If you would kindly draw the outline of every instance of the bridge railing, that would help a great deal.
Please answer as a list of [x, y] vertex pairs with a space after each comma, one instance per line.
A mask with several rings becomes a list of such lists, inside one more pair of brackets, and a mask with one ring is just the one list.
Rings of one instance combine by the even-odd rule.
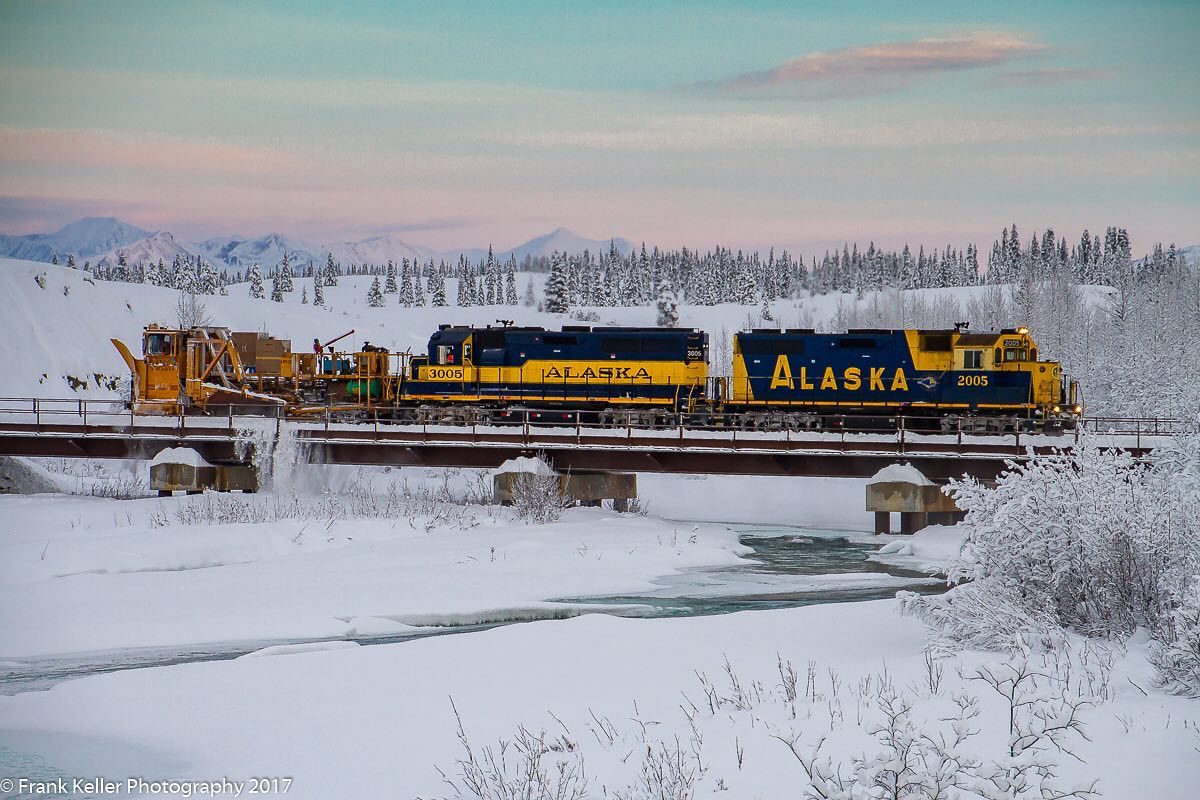
[[[480, 408], [457, 420], [449, 420], [443, 408], [414, 409], [402, 424], [392, 419], [390, 408], [348, 413], [324, 409], [297, 421], [329, 431], [362, 429], [364, 423], [376, 431], [417, 427], [427, 436], [442, 430], [470, 428], [474, 436], [480, 429], [521, 430], [525, 440], [537, 439], [539, 431], [570, 429], [578, 438], [585, 430], [589, 436], [633, 437], [674, 435], [679, 439], [718, 438], [734, 444], [761, 441], [871, 441], [899, 442], [902, 452], [906, 442], [951, 442], [961, 446], [971, 441], [1022, 445], [1077, 441], [1082, 432], [1123, 438], [1128, 446], [1142, 448], [1144, 439], [1174, 434], [1183, 428], [1180, 420], [1157, 418], [1082, 418], [1073, 429], [1054, 436], [1032, 430], [983, 431], [981, 418], [955, 418], [944, 420], [906, 415], [794, 414], [787, 417], [764, 413], [728, 414], [716, 419], [689, 413], [618, 411], [608, 416], [605, 425], [598, 425], [595, 413], [542, 409], [554, 419], [544, 422], [528, 413], [513, 421], [498, 421]], [[228, 436], [247, 426], [247, 420], [272, 419], [277, 427], [287, 418], [283, 407], [258, 405], [229, 405], [204, 415], [153, 415], [136, 413], [123, 401], [70, 398], [0, 398], [0, 421], [29, 427], [38, 434], [82, 425], [84, 436], [89, 432], [197, 432], [223, 429]]]

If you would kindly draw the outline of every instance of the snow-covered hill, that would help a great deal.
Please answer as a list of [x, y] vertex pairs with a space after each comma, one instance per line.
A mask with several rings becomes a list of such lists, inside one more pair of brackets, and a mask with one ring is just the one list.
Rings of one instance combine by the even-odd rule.
[[[390, 235], [382, 235], [355, 242], [346, 242], [330, 246], [335, 259], [344, 265], [385, 264], [390, 260], [398, 264], [404, 259], [426, 261], [431, 259], [438, 260], [446, 257], [429, 248], [409, 243]], [[455, 256], [448, 261], [458, 260]]]
[[285, 252], [293, 265], [307, 265], [310, 261], [317, 265], [325, 261], [327, 251], [323, 248], [294, 237], [278, 233], [272, 233], [256, 238], [235, 237], [210, 239], [195, 246], [206, 260], [224, 264], [235, 270], [244, 270], [256, 262], [266, 270], [280, 263]]
[[[546, 235], [535, 238], [502, 254], [505, 259], [510, 255], [515, 255], [519, 263], [527, 255], [536, 257], [548, 256], [557, 251], [575, 255], [587, 250], [594, 255], [609, 252], [610, 240], [594, 240], [583, 237], [565, 228], [561, 227]], [[622, 238], [615, 238], [615, 245], [622, 254], [628, 254], [633, 248], [630, 242]]]
[[160, 262], [170, 265], [177, 256], [186, 258], [195, 256], [195, 250], [177, 241], [170, 232], [160, 232], [129, 244], [116, 247], [98, 257], [94, 263], [99, 266], [111, 266], [117, 264], [121, 255], [125, 256], [127, 263], [131, 265], [142, 264], [152, 264]]

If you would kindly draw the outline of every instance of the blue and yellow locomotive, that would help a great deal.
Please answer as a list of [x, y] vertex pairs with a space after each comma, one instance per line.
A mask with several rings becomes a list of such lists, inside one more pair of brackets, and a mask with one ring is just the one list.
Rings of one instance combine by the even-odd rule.
[[953, 330], [891, 330], [859, 329], [837, 334], [819, 334], [810, 329], [758, 330], [738, 333], [734, 338], [733, 371], [726, 393], [727, 409], [778, 423], [767, 427], [814, 427], [818, 414], [898, 414], [974, 421], [969, 427], [992, 429], [1030, 425], [1030, 421], [1050, 422], [1050, 428], [1083, 412], [1075, 400], [1075, 385], [1064, 382], [1060, 363], [1039, 360], [1037, 348], [1026, 327], [974, 334], [961, 325]]
[[565, 326], [559, 332], [537, 327], [476, 327], [443, 325], [430, 337], [427, 355], [412, 357], [399, 394], [405, 403], [485, 406], [496, 409], [495, 420], [523, 421], [528, 416], [539, 421], [574, 418], [575, 412], [588, 411], [587, 420], [605, 420], [596, 413], [620, 411], [622, 420], [632, 416], [652, 420], [653, 411], [671, 413], [692, 411], [705, 402], [708, 371], [708, 338], [705, 332], [689, 329]]

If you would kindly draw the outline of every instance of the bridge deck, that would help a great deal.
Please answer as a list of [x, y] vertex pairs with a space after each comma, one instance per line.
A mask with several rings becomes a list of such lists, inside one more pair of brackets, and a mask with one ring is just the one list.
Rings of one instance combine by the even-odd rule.
[[[81, 418], [63, 412], [36, 414], [32, 419], [11, 414], [0, 422], [0, 455], [149, 459], [168, 447], [189, 446], [214, 463], [246, 461], [255, 437], [294, 436], [302, 457], [310, 463], [443, 467], [493, 468], [513, 458], [543, 453], [559, 470], [657, 472], [838, 477], [866, 477], [899, 460], [910, 461], [932, 480], [943, 480], [968, 474], [984, 480], [994, 478], [1005, 468], [1006, 460], [1048, 454], [1075, 444], [1075, 436], [913, 435], [902, 428], [895, 433], [812, 433], [674, 429], [662, 430], [516, 427], [508, 428], [401, 427], [377, 423], [360, 425], [315, 424], [247, 417], [151, 418], [92, 411]], [[1139, 435], [1124, 444], [1138, 457], [1151, 451], [1155, 439]]]

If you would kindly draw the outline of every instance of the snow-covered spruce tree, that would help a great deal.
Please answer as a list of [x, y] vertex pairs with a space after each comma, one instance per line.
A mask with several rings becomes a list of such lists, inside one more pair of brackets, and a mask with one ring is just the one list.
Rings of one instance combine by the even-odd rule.
[[515, 256], [511, 256], [505, 267], [505, 295], [504, 304], [510, 306], [516, 306], [518, 302], [516, 284], [516, 261]]
[[256, 299], [265, 299], [265, 293], [263, 285], [263, 277], [261, 271], [257, 262], [253, 262], [248, 274], [248, 280], [250, 284], [249, 293], [250, 297]]
[[567, 261], [566, 254], [555, 251], [551, 257], [551, 269], [546, 283], [544, 309], [550, 313], [565, 313], [569, 308], [567, 300], [568, 289], [567, 282]]
[[421, 307], [426, 305], [426, 301], [418, 263], [414, 261], [413, 268], [413, 304], [417, 307]]
[[274, 302], [282, 303], [284, 300], [281, 281], [278, 271], [272, 278], [271, 300]]
[[533, 284], [533, 279], [529, 277], [523, 298], [522, 303], [525, 307], [531, 308], [536, 307], [537, 303], [536, 295]]
[[374, 308], [384, 307], [386, 303], [384, 296], [381, 290], [379, 278], [375, 276], [367, 294], [367, 305]]
[[406, 307], [413, 307], [415, 299], [414, 296], [413, 277], [407, 257], [402, 262], [401, 276], [398, 297], [400, 304]]
[[324, 272], [324, 286], [337, 286], [338, 282], [339, 270], [332, 257], [332, 253], [328, 253], [326, 265]]
[[395, 265], [393, 260], [389, 259], [387, 263], [385, 284], [383, 290], [385, 294], [397, 294], [398, 288]]
[[676, 297], [664, 282], [659, 288], [659, 292], [656, 303], [657, 312], [656, 325], [660, 327], [673, 328], [678, 325], [679, 318]]
[[210, 263], [202, 261], [198, 263], [198, 293], [206, 295], [216, 295], [219, 288], [220, 281], [220, 277], [214, 265]]
[[308, 294], [307, 290], [307, 286], [303, 286], [302, 291], [301, 304], [308, 304], [309, 302]]
[[321, 275], [316, 275], [314, 278], [314, 284], [313, 303], [314, 307], [325, 307], [325, 302]]
[[[1088, 635], [1123, 636], [1142, 626], [1162, 641], [1173, 641], [1172, 616], [1194, 575], [1200, 574], [1200, 435], [1181, 436], [1148, 463], [1136, 461], [1128, 452], [1107, 448], [1085, 437], [1072, 451], [1011, 464], [992, 489], [972, 479], [952, 482], [950, 490], [965, 511], [963, 555], [948, 575], [952, 583], [971, 582], [935, 599], [905, 595], [901, 608], [941, 628], [950, 638], [973, 646], [1010, 647], [1018, 636], [1059, 626]], [[1005, 628], [1005, 620], [1027, 630]]]
[[432, 299], [431, 304], [436, 307], [444, 307], [448, 305], [447, 299], [445, 282], [444, 278], [439, 276], [433, 279]]
[[278, 273], [278, 278], [281, 292], [291, 292], [295, 289], [293, 280], [294, 276], [286, 250], [282, 257], [282, 261]]

